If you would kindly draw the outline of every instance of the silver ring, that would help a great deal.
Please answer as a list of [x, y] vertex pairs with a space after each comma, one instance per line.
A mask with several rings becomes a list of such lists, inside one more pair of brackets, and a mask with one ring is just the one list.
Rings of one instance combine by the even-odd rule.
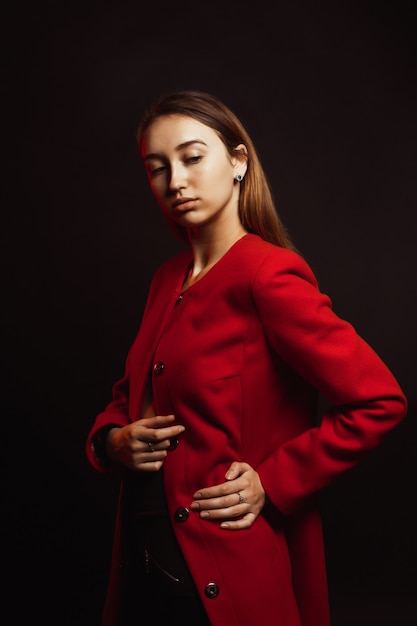
[[244, 499], [241, 493], [239, 492], [237, 492], [238, 498], [239, 496], [239, 500], [238, 504], [242, 504], [244, 501]]
[[155, 450], [153, 444], [151, 442], [147, 442], [149, 448], [151, 452], [154, 452]]

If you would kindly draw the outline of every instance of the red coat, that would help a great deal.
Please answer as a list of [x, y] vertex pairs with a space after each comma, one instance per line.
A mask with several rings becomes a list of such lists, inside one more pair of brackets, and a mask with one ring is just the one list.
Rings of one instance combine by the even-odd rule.
[[[151, 370], [156, 413], [161, 414], [175, 413], [178, 423], [186, 425], [178, 447], [166, 457], [164, 473], [167, 499], [174, 530], [213, 626], [327, 626], [329, 622], [326, 576], [320, 519], [314, 496], [342, 472], [357, 464], [406, 414], [406, 400], [395, 378], [367, 343], [357, 335], [352, 326], [334, 314], [329, 298], [320, 292], [310, 268], [298, 254], [267, 243], [251, 233], [239, 240], [203, 278], [186, 290], [179, 301], [182, 283], [192, 260], [191, 252], [181, 253], [161, 266], [154, 277], [140, 329], [127, 358], [125, 376], [113, 387], [114, 399], [96, 419], [86, 447], [90, 462], [98, 471], [103, 471], [91, 447], [92, 436], [101, 427], [112, 422], [122, 426], [139, 418], [146, 381]], [[246, 461], [258, 471], [267, 494], [277, 510], [274, 519], [260, 515], [250, 530], [228, 531], [190, 511], [185, 523], [174, 520], [176, 509], [189, 506], [196, 489], [222, 482], [227, 468], [233, 460]], [[113, 567], [103, 625], [117, 626], [115, 615], [121, 570], [118, 566], [120, 538], [116, 528]], [[331, 402], [331, 408], [316, 422], [317, 391]], [[218, 586], [218, 595], [206, 597], [205, 588], [212, 581]]]

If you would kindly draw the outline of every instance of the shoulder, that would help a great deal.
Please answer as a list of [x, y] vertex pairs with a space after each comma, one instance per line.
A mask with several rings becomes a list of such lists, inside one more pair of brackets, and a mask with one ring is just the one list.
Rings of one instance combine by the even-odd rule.
[[192, 260], [192, 254], [191, 250], [186, 250], [179, 253], [163, 262], [156, 270], [153, 277], [153, 282], [159, 282], [169, 280], [170, 278], [177, 279], [180, 274], [185, 270]]
[[271, 243], [265, 241], [257, 235], [249, 234], [241, 240], [238, 252], [239, 257], [238, 261], [245, 273], [251, 276], [254, 281], [259, 282], [267, 281], [273, 276], [291, 276], [303, 279], [317, 286], [317, 281], [313, 271], [307, 261], [296, 251], [280, 247]]
[[178, 286], [185, 275], [187, 269], [192, 259], [192, 252], [187, 250], [176, 255], [163, 262], [156, 270], [153, 275], [149, 288], [147, 302], [147, 308], [158, 299], [167, 297], [167, 294], [171, 294]]

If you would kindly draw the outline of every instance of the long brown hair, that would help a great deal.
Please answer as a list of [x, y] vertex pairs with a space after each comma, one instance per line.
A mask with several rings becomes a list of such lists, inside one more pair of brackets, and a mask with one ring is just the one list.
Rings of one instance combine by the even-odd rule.
[[[145, 113], [139, 126], [137, 134], [137, 140], [140, 147], [143, 136], [148, 127], [159, 117], [176, 114], [193, 118], [214, 130], [224, 144], [229, 154], [233, 157], [239, 152], [236, 148], [239, 144], [245, 144], [247, 151], [247, 171], [243, 179], [240, 183], [239, 216], [242, 224], [247, 231], [258, 235], [263, 239], [278, 246], [291, 249], [295, 248], [278, 214], [272, 195], [270, 186], [253, 143], [243, 125], [233, 112], [221, 101], [214, 96], [204, 92], [189, 90], [182, 90], [162, 97], [153, 104]], [[184, 241], [188, 243], [188, 239], [185, 228], [172, 222], [173, 231]]]

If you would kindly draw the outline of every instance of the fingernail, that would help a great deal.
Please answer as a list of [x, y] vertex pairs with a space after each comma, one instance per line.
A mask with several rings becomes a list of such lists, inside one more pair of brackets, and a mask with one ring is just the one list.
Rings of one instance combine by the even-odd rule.
[[211, 514], [207, 511], [203, 511], [200, 513], [200, 517], [203, 518], [208, 518], [210, 515]]

